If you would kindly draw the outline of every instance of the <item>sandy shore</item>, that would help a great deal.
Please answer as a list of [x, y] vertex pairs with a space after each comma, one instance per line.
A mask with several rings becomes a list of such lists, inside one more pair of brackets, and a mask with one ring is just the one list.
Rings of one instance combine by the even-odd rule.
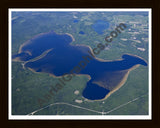
[[40, 55], [34, 58], [24, 62], [24, 65], [29, 62], [33, 62], [38, 60], [46, 56], [49, 52], [53, 50], [53, 48], [51, 49], [49, 49], [45, 51]]
[[105, 98], [98, 100], [93, 100], [96, 101], [101, 101], [105, 100], [112, 94], [118, 90], [124, 85], [127, 80], [128, 76], [130, 72], [131, 71], [135, 69], [141, 65], [138, 64], [134, 66], [130, 69], [128, 71], [122, 80], [116, 87], [116, 88], [109, 92], [105, 97]]
[[[97, 60], [101, 61], [102, 62], [110, 62], [124, 60], [122, 59], [108, 60], [103, 59], [99, 58], [97, 58], [94, 54], [93, 50], [90, 46], [83, 44], [72, 44], [71, 43], [75, 41], [75, 39], [72, 34], [68, 33], [63, 34], [59, 34], [55, 33], [58, 35], [65, 35], [65, 34], [70, 36], [72, 38], [72, 42], [69, 43], [71, 44], [70, 45], [75, 46], [84, 46], [89, 48], [93, 57]], [[44, 35], [45, 34], [51, 33], [53, 32], [49, 32], [45, 33], [41, 33], [35, 36], [21, 45], [20, 46], [18, 54], [19, 53], [23, 52], [22, 51], [22, 47], [23, 47], [28, 44], [31, 43], [31, 39], [32, 40], [39, 37]], [[136, 55], [132, 55], [128, 53], [124, 53], [127, 55], [129, 55], [141, 58], [143, 60], [147, 63], [144, 59]], [[26, 52], [30, 54], [28, 55], [32, 55], [32, 53], [28, 51]], [[102, 51], [101, 49], [100, 51]]]
[[[64, 33], [68, 35], [72, 38], [72, 42], [76, 41], [75, 40], [75, 38], [73, 37], [74, 36], [69, 33]], [[62, 35], [64, 35], [63, 33]], [[71, 42], [70, 41], [70, 43], [71, 43]]]
[[[20, 45], [18, 53], [21, 53], [22, 51], [22, 47], [23, 47], [28, 44], [33, 42], [30, 42], [34, 39], [38, 38], [46, 34], [51, 33], [56, 33], [56, 35], [65, 35], [65, 34], [70, 36], [72, 38], [72, 42], [75, 41], [75, 38], [73, 37], [74, 36], [68, 33], [62, 34], [58, 34], [55, 32], [49, 31], [51, 32], [41, 33], [39, 34], [34, 36], [30, 39], [25, 42], [21, 45]], [[30, 52], [29, 54], [31, 54]], [[71, 42], [70, 41], [70, 43], [71, 43]], [[28, 50], [28, 52], [29, 52], [29, 51]]]
[[[124, 85], [127, 79], [130, 72], [131, 71], [139, 66], [139, 64], [138, 64], [134, 66], [130, 69], [128, 71], [125, 75], [121, 82], [116, 86], [116, 88], [111, 91], [106, 95], [104, 99], [98, 100], [93, 100], [96, 101], [101, 101], [106, 99], [112, 94], [115, 92]], [[118, 61], [123, 60], [123, 58], [121, 59], [112, 60], [108, 60], [97, 58], [94, 54], [93, 50], [90, 46], [82, 44], [76, 44], [74, 45], [73, 43], [73, 46], [84, 46], [89, 48], [93, 57], [97, 60], [103, 62], [107, 62]], [[40, 33], [42, 34], [37, 34], [39, 35], [35, 36], [31, 39], [27, 41], [20, 46], [18, 54], [19, 53], [23, 52], [22, 51], [22, 48], [26, 45], [30, 43], [31, 43], [32, 40], [36, 38], [45, 35], [43, 34], [48, 34], [46, 33]], [[72, 42], [76, 41], [75, 40], [75, 38], [73, 37], [74, 36], [68, 33], [66, 33], [64, 34], [57, 34], [59, 35], [63, 35], [67, 34], [66, 35], [70, 36], [72, 38]], [[91, 78], [89, 75], [85, 74], [74, 74], [77, 76], [83, 75], [84, 77], [84, 75], [88, 77], [89, 81]], [[55, 78], [62, 78], [62, 76], [56, 76], [53, 74], [49, 73], [49, 75]], [[33, 69], [29, 68], [27, 68], [33, 72], [38, 73], [45, 73], [43, 72], [37, 72]], [[129, 54], [127, 53], [126, 55], [136, 56], [136, 57], [140, 58], [146, 62], [147, 63], [144, 59], [138, 56]], [[19, 61], [20, 63], [20, 59], [18, 57], [15, 59], [12, 60], [14, 61]], [[27, 54], [28, 52], [31, 56], [32, 55], [31, 52], [27, 51]], [[32, 60], [28, 61], [26, 61], [26, 63], [28, 62], [32, 62]], [[68, 74], [64, 75], [64, 76], [68, 76], [66, 75]], [[34, 58], [33, 61], [35, 61]], [[50, 33], [52, 32], [47, 32]], [[70, 45], [72, 45], [71, 43]]]

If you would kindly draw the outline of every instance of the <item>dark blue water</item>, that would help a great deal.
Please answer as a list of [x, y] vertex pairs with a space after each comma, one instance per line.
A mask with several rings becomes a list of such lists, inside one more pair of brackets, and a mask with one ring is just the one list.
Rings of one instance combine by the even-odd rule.
[[[42, 54], [42, 52], [43, 52], [49, 49], [58, 47], [61, 48], [59, 47], [64, 47], [68, 45], [69, 45], [70, 42], [72, 42], [72, 38], [69, 36], [65, 34], [63, 35], [59, 35], [57, 34], [53, 31], [51, 31], [51, 32], [43, 34], [44, 35], [39, 35], [27, 41], [27, 45], [22, 47], [22, 53], [17, 55], [12, 56], [14, 57], [19, 56], [21, 60], [26, 61], [30, 59], [32, 59]], [[29, 51], [33, 54], [32, 55], [31, 57], [28, 52], [25, 51]]]
[[76, 19], [72, 22], [77, 23], [80, 21]]
[[83, 35], [86, 34], [82, 31], [81, 31], [78, 33]]
[[[53, 32], [48, 32], [50, 33], [45, 33], [37, 36], [28, 41], [28, 43], [22, 47], [22, 52], [18, 54], [13, 56], [13, 59], [19, 56], [20, 60], [27, 61], [41, 55], [43, 52], [49, 49], [53, 49], [50, 52], [41, 58], [35, 61], [31, 62], [27, 62], [24, 67], [29, 67], [37, 72], [41, 72], [53, 74], [57, 76], [61, 76], [65, 74], [65, 73], [70, 74], [86, 74], [90, 76], [91, 78], [88, 82], [83, 92], [83, 96], [88, 99], [93, 100], [103, 99], [109, 92], [119, 84], [129, 69], [138, 64], [142, 65], [147, 66], [147, 63], [141, 58], [137, 56], [127, 54], [123, 55], [121, 60], [110, 61], [106, 62], [100, 61], [95, 58], [91, 52], [91, 50], [86, 46], [78, 46], [70, 45], [70, 44], [73, 40], [71, 36], [67, 35], [68, 34], [59, 35]], [[99, 83], [101, 84], [95, 84], [95, 82]]]
[[92, 26], [92, 27], [94, 30], [95, 31], [99, 34], [103, 34], [105, 29], [108, 29], [109, 27], [109, 23], [106, 21], [101, 20], [97, 20]]
[[110, 92], [109, 90], [99, 86], [98, 85], [93, 83], [90, 81], [87, 83], [87, 85], [83, 92], [83, 96], [88, 99], [91, 100], [96, 100], [103, 99], [106, 95], [107, 94]]

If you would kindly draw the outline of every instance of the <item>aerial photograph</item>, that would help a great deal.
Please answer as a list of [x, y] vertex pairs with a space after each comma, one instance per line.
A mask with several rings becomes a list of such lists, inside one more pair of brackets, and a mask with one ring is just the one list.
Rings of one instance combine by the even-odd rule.
[[10, 9], [10, 43], [10, 81], [9, 90], [10, 94], [9, 101], [9, 114], [13, 117], [20, 116], [26, 119], [28, 118], [37, 117], [58, 119], [65, 118], [64, 116], [69, 116], [72, 118], [81, 116], [81, 118], [97, 117], [109, 119], [113, 116], [120, 116], [124, 117], [131, 116], [146, 116], [150, 115], [150, 87], [149, 76], [150, 59], [150, 29], [149, 11], [147, 10], [116, 10], [73, 9], [36, 10]]

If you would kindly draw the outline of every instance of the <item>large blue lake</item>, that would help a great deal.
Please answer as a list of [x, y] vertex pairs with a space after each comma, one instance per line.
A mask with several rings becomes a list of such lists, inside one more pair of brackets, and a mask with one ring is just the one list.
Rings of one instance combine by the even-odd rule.
[[[86, 86], [83, 91], [82, 95], [86, 98], [92, 100], [96, 100], [103, 99], [109, 92], [114, 90], [119, 84], [123, 79], [128, 71], [136, 65], [139, 64], [147, 66], [147, 63], [141, 58], [137, 56], [125, 54], [126, 55], [122, 55], [122, 59], [111, 61], [101, 61], [95, 58], [90, 48], [86, 46], [73, 45], [69, 44], [73, 41], [73, 36], [66, 34], [57, 34], [53, 32], [44, 33], [36, 36], [26, 42], [21, 48], [19, 54], [11, 56], [14, 59], [18, 59], [25, 62], [25, 66], [37, 72], [41, 72], [48, 73], [52, 74], [56, 76], [61, 76], [65, 74], [84, 74], [90, 76], [90, 80], [87, 82]], [[35, 58], [39, 56], [39, 58], [31, 61], [30, 60]], [[45, 51], [49, 50], [49, 52]]]

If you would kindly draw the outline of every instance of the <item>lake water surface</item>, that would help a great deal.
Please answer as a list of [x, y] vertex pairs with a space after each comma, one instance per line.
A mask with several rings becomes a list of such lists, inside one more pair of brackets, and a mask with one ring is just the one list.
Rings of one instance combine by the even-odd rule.
[[[147, 63], [141, 58], [137, 56], [125, 54], [126, 55], [122, 55], [122, 59], [111, 61], [101, 61], [94, 57], [91, 49], [87, 46], [73, 45], [69, 44], [74, 40], [72, 36], [68, 34], [57, 34], [53, 32], [44, 33], [36, 36], [26, 42], [20, 49], [20, 53], [12, 56], [13, 59], [22, 61], [26, 62], [24, 66], [29, 68], [37, 72], [41, 72], [48, 73], [52, 74], [56, 76], [61, 76], [66, 73], [68, 74], [72, 72], [76, 74], [84, 74], [90, 76], [90, 80], [88, 81], [86, 86], [82, 94], [86, 98], [92, 100], [96, 100], [103, 99], [107, 94], [115, 89], [124, 78], [128, 71], [136, 65], [139, 64], [147, 66]], [[39, 57], [38, 59], [32, 60], [37, 57]], [[49, 52], [45, 51], [49, 50]]]
[[92, 27], [96, 33], [97, 32], [98, 34], [102, 34], [105, 32], [103, 31], [109, 28], [109, 23], [106, 21], [101, 20], [97, 20], [92, 26]]

